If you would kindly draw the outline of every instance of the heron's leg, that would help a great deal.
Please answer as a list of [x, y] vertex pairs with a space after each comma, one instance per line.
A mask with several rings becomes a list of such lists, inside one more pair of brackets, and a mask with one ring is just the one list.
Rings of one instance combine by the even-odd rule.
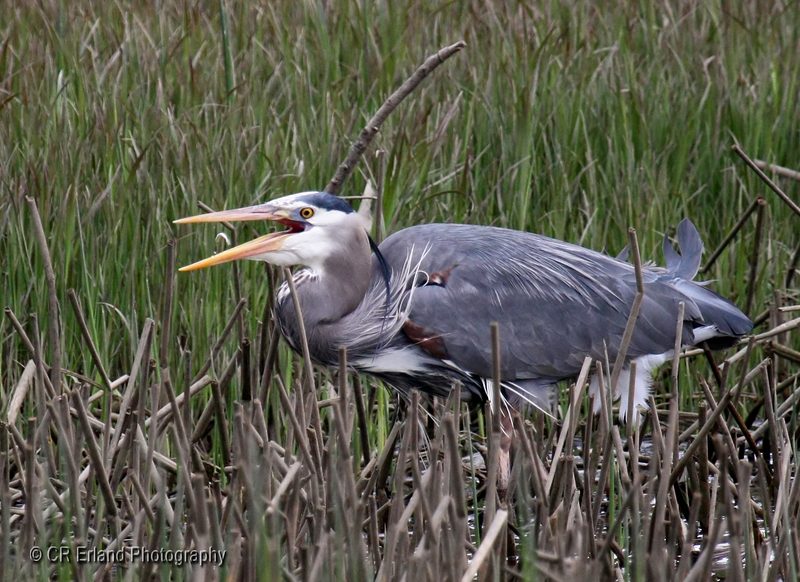
[[517, 414], [506, 407], [501, 407], [499, 416], [501, 428], [500, 435], [500, 445], [497, 484], [498, 495], [501, 507], [506, 508], [508, 504], [507, 495], [510, 481], [511, 467], [511, 448], [514, 432], [513, 414]]

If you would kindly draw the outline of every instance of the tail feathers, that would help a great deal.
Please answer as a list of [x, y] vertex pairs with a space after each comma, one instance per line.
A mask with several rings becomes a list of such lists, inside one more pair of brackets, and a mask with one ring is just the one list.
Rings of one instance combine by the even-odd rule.
[[748, 334], [753, 328], [753, 322], [735, 305], [711, 290], [688, 281], [678, 279], [672, 283], [680, 292], [692, 300], [699, 309], [703, 320], [701, 325], [711, 325], [715, 327], [719, 336], [725, 336], [732, 339], [727, 341], [722, 337], [714, 338], [708, 342], [713, 347], [725, 347], [734, 343], [735, 338]]
[[665, 232], [663, 239], [663, 243], [662, 245], [667, 271], [671, 273], [677, 272], [681, 263], [681, 256], [674, 249], [669, 237]]
[[697, 322], [699, 326], [713, 326], [716, 330], [716, 336], [707, 340], [709, 345], [714, 349], [728, 347], [736, 343], [737, 338], [749, 333], [753, 327], [752, 321], [731, 302], [705, 287], [700, 282], [692, 282], [699, 269], [704, 246], [696, 228], [689, 219], [684, 219], [678, 224], [676, 236], [680, 254], [674, 250], [668, 238], [664, 237], [663, 248], [666, 262], [667, 272], [674, 278], [669, 283], [694, 302], [700, 311], [702, 322]]
[[689, 219], [684, 219], [678, 224], [676, 237], [680, 250], [680, 254], [675, 251], [666, 235], [663, 242], [663, 249], [667, 270], [671, 274], [682, 279], [693, 280], [699, 269], [704, 246], [697, 229]]

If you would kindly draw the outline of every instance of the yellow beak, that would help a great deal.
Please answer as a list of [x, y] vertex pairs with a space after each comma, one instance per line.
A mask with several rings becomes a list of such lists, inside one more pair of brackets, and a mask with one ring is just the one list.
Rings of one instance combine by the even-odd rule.
[[[212, 256], [179, 269], [180, 272], [192, 271], [240, 259], [251, 257], [280, 249], [291, 232], [285, 231], [283, 232], [271, 233], [223, 251]], [[265, 220], [280, 221], [289, 219], [285, 211], [277, 210], [266, 204], [238, 209], [215, 212], [179, 219], [173, 222], [177, 224]]]

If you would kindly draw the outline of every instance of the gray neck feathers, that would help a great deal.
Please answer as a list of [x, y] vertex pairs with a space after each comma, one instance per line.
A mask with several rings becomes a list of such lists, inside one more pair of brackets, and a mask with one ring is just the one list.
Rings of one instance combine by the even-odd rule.
[[343, 252], [336, 253], [326, 259], [322, 268], [315, 278], [310, 278], [298, 286], [304, 319], [307, 323], [330, 323], [335, 322], [354, 310], [362, 300], [370, 283], [371, 273], [370, 249], [366, 233], [362, 230], [348, 232], [346, 237], [351, 240], [342, 240]]
[[[342, 247], [325, 260], [320, 269], [299, 271], [294, 277], [311, 354], [314, 359], [326, 363], [335, 363], [338, 356], [339, 339], [336, 332], [338, 322], [358, 307], [370, 285], [372, 268], [371, 253], [366, 231], [360, 229], [344, 230], [340, 233]], [[277, 302], [277, 315], [283, 332], [294, 348], [299, 349], [299, 330], [292, 296], [282, 289]]]

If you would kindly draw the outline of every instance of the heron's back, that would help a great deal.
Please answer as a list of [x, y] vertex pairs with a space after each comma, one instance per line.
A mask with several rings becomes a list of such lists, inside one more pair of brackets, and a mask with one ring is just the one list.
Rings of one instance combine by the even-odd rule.
[[[451, 224], [433, 224], [410, 227], [391, 235], [379, 247], [393, 271], [407, 262], [411, 254], [425, 273], [414, 293], [409, 318], [418, 337], [437, 338], [437, 354], [464, 371], [489, 379], [492, 372], [490, 325], [495, 320], [500, 326], [502, 378], [548, 382], [576, 376], [586, 356], [614, 361], [636, 292], [635, 273], [630, 264], [586, 248], [530, 233], [494, 227]], [[703, 247], [697, 236], [690, 246], [691, 256], [668, 256], [668, 268], [645, 268], [645, 290], [644, 299], [628, 354], [628, 359], [664, 354], [673, 348], [680, 301], [685, 305], [682, 344], [693, 346], [697, 329], [705, 336], [730, 341], [749, 332], [753, 324], [733, 303], [684, 277], [698, 260]], [[689, 230], [696, 235], [693, 225], [686, 220]]]

